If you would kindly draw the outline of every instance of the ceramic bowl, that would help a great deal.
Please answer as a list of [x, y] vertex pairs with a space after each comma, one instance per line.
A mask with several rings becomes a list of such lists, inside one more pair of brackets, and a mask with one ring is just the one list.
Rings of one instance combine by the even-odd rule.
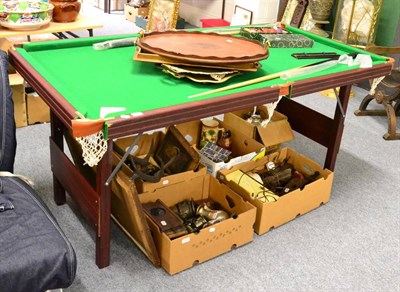
[[54, 7], [52, 4], [46, 2], [32, 1], [28, 1], [0, 1], [0, 24], [5, 27], [15, 30], [33, 30], [47, 24], [52, 20], [52, 16]]

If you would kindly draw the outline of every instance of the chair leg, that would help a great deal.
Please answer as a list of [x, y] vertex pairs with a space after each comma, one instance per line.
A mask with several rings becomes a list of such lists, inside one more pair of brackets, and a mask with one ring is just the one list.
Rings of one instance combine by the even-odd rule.
[[394, 106], [393, 107], [396, 114], [398, 117], [400, 114], [400, 97], [399, 95], [396, 101]]
[[382, 110], [367, 110], [367, 107], [371, 101], [375, 99], [376, 98], [372, 95], [366, 95], [360, 104], [359, 109], [358, 109], [353, 113], [357, 116], [384, 116], [386, 115], [386, 111]]
[[[396, 133], [397, 120], [395, 108], [393, 107], [391, 103], [385, 102], [383, 102], [387, 115], [388, 119], [388, 132], [383, 135], [384, 140], [395, 140], [400, 139], [400, 133]], [[395, 106], [398, 110], [398, 106], [399, 102], [397, 101]]]

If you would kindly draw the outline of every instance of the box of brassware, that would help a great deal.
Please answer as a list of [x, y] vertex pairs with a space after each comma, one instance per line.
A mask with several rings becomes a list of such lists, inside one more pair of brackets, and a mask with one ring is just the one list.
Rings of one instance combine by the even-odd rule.
[[272, 228], [277, 227], [291, 220], [328, 202], [330, 197], [334, 173], [330, 170], [321, 168], [321, 166], [306, 156], [297, 153], [292, 149], [288, 148], [284, 148], [279, 151], [268, 155], [256, 161], [247, 162], [229, 170], [221, 170], [218, 175], [218, 179], [242, 196], [245, 200], [252, 203], [257, 209], [257, 215], [254, 228], [256, 233], [260, 235], [267, 232]]
[[[268, 153], [275, 152], [281, 147], [282, 143], [290, 141], [294, 139], [294, 135], [288, 120], [286, 116], [274, 110], [271, 119], [266, 106], [258, 106], [255, 108], [250, 108], [224, 114], [224, 123], [229, 126], [234, 126], [238, 131], [243, 133], [245, 136], [250, 137], [262, 143], [265, 147], [265, 152]], [[262, 122], [267, 120], [269, 119], [268, 123]]]
[[[207, 168], [207, 172], [215, 177], [218, 171], [222, 169], [229, 169], [235, 165], [254, 159], [254, 160], [264, 156], [265, 149], [264, 145], [252, 138], [244, 135], [233, 125], [229, 125], [224, 122], [214, 118], [212, 119], [199, 120], [177, 125], [176, 127], [190, 144], [200, 152], [201, 163]], [[204, 151], [203, 153], [199, 146], [201, 142], [202, 136], [204, 136], [203, 128], [203, 122], [211, 120], [217, 122], [218, 126], [218, 130], [223, 132], [228, 131], [230, 132], [230, 145], [229, 150], [230, 154], [227, 159], [222, 161], [218, 160], [213, 160], [210, 156], [206, 156]]]
[[154, 191], [141, 194], [139, 198], [144, 210], [161, 262], [161, 266], [170, 274], [175, 274], [191, 267], [195, 264], [204, 262], [229, 251], [234, 248], [239, 247], [252, 241], [254, 237], [253, 225], [255, 221], [256, 213], [255, 207], [233, 191], [210, 175], [206, 175], [189, 178], [185, 181], [167, 186]]
[[[143, 134], [137, 141], [131, 150], [125, 162], [126, 166], [131, 169], [130, 177], [134, 176], [135, 185], [138, 193], [148, 192], [172, 184], [186, 180], [190, 178], [206, 174], [206, 168], [199, 163], [200, 156], [174, 127], [169, 127], [166, 132], [160, 131]], [[130, 136], [119, 139], [114, 142], [114, 147], [113, 156], [114, 166], [119, 162], [136, 138], [138, 136]], [[168, 158], [169, 153], [173, 153]]]

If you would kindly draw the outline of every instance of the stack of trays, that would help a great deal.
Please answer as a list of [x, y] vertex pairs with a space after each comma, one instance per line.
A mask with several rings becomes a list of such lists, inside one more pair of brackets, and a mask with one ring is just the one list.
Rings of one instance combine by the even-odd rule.
[[250, 71], [257, 71], [261, 66], [259, 61], [268, 58], [269, 54], [268, 48], [265, 47], [258, 42], [244, 37], [213, 33], [178, 31], [168, 31], [166, 32], [153, 32], [145, 35], [138, 40], [136, 52], [133, 59], [137, 61], [149, 62], [161, 64], [164, 71], [178, 78], [186, 77], [197, 82], [211, 82], [216, 83], [224, 81], [243, 72]]

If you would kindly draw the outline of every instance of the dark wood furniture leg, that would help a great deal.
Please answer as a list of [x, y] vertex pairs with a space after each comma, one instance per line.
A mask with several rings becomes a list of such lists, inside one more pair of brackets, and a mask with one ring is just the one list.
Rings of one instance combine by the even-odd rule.
[[[397, 118], [400, 114], [400, 72], [398, 68], [393, 70], [391, 75], [387, 76], [378, 86], [374, 94], [373, 95], [369, 94], [361, 101], [359, 108], [353, 113], [357, 116], [387, 116], [388, 120], [388, 131], [382, 136], [386, 140], [395, 140], [400, 139], [400, 133], [396, 133], [397, 123]], [[366, 109], [372, 100], [375, 100], [378, 104], [382, 104], [384, 108], [383, 110], [373, 109]]]
[[[53, 112], [51, 112], [51, 140], [63, 151], [64, 147], [63, 142], [63, 136], [64, 126], [59, 119], [55, 116]], [[53, 182], [54, 200], [57, 205], [61, 205], [65, 203], [66, 201], [66, 197], [65, 190], [61, 183], [57, 178], [53, 172]], [[53, 170], [55, 161], [51, 158], [51, 169]]]
[[348, 85], [340, 88], [338, 97], [337, 104], [334, 116], [332, 128], [330, 129], [331, 133], [329, 143], [327, 147], [327, 151], [325, 163], [324, 167], [332, 170], [334, 169], [341, 142], [344, 127], [345, 115], [347, 111], [347, 108], [350, 97], [351, 89], [352, 85]]
[[97, 167], [96, 176], [96, 188], [99, 195], [99, 206], [98, 204], [99, 212], [99, 222], [97, 231], [96, 244], [96, 262], [99, 268], [107, 267], [110, 263], [110, 232], [111, 210], [111, 186], [105, 184], [112, 171], [112, 139], [108, 139], [108, 150], [105, 154], [102, 159], [99, 163]]
[[107, 267], [110, 263], [110, 232], [111, 210], [111, 187], [104, 185], [112, 170], [112, 140], [110, 139], [108, 143], [108, 150], [97, 166], [95, 187], [80, 171], [79, 166], [73, 164], [64, 152], [63, 140], [67, 130], [62, 123], [52, 111], [51, 116], [51, 131], [50, 144], [51, 162], [53, 175], [54, 193], [54, 199], [57, 204], [63, 204], [66, 200], [65, 191], [69, 194], [76, 204], [80, 211], [86, 218], [96, 234], [96, 263], [99, 268]]
[[345, 115], [350, 96], [351, 88], [351, 84], [340, 88], [338, 103], [335, 111], [334, 118], [332, 119], [318, 112], [295, 101], [295, 99], [282, 98], [278, 105], [277, 110], [287, 116], [292, 127], [295, 131], [326, 147], [327, 149], [327, 153], [325, 159], [324, 167], [332, 171], [334, 170], [335, 164], [341, 141], [344, 125]]
[[[354, 113], [357, 116], [387, 116], [388, 120], [388, 132], [383, 135], [384, 140], [396, 140], [400, 139], [400, 132], [396, 133], [397, 121], [397, 116], [400, 116], [400, 68], [397, 64], [392, 70], [391, 74], [385, 77], [380, 84], [379, 83], [374, 94], [365, 96], [359, 107]], [[389, 47], [377, 46], [373, 44], [369, 44], [364, 50], [377, 54], [388, 55], [393, 57], [399, 63], [400, 47]], [[384, 110], [367, 109], [368, 106], [374, 98], [378, 104], [382, 104], [384, 106]]]

